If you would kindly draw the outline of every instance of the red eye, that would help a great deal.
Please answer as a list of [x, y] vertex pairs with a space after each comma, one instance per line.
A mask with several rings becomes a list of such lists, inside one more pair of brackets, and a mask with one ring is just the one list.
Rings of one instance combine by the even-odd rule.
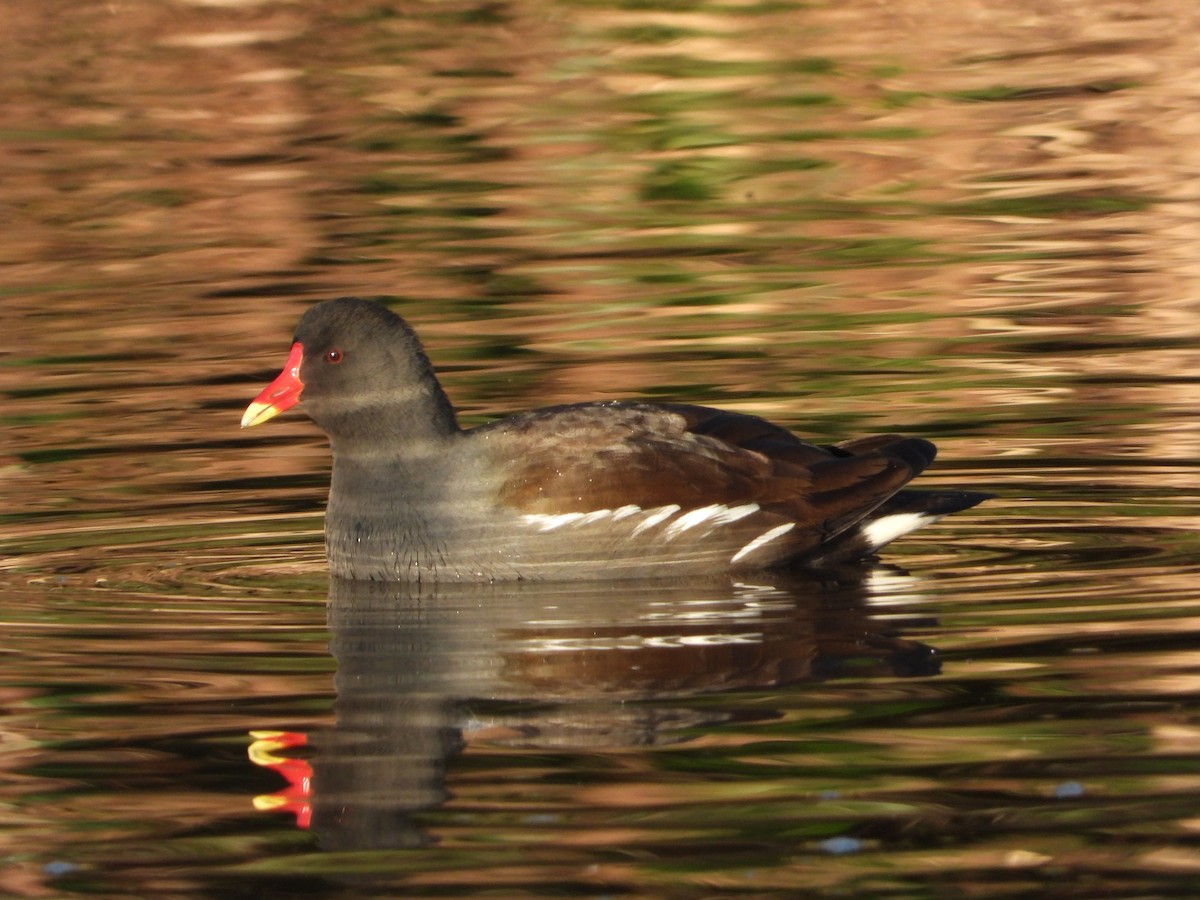
[[338, 349], [331, 349], [325, 353], [324, 358], [325, 362], [332, 364], [339, 364], [343, 359], [344, 355], [342, 351]]

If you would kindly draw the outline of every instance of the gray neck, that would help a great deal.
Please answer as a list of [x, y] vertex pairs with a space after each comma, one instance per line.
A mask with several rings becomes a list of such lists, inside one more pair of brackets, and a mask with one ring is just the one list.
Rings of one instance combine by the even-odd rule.
[[454, 440], [461, 434], [453, 408], [436, 381], [382, 393], [364, 392], [339, 399], [336, 404], [310, 403], [306, 411], [330, 438], [335, 457], [386, 457], [394, 460], [417, 459], [438, 446]]

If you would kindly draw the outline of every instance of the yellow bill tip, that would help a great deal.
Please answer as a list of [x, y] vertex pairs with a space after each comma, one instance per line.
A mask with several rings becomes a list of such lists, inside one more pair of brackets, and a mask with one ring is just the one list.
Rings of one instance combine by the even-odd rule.
[[255, 401], [251, 403], [245, 411], [240, 423], [242, 428], [258, 425], [275, 417], [281, 410], [272, 404]]

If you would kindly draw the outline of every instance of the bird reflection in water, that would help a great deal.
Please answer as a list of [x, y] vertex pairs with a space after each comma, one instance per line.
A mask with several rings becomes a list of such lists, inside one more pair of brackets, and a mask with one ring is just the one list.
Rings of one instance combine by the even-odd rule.
[[[693, 737], [697, 728], [718, 729], [730, 712], [688, 700], [717, 692], [773, 688], [840, 677], [918, 677], [938, 674], [940, 667], [935, 649], [902, 636], [896, 620], [875, 618], [871, 604], [905, 589], [908, 576], [886, 567], [855, 567], [816, 576], [779, 575], [755, 584], [720, 579], [679, 583], [648, 582], [571, 584], [445, 585], [332, 581], [329, 599], [330, 648], [337, 662], [334, 728], [322, 733], [256, 732], [250, 758], [287, 778], [289, 787], [255, 801], [260, 809], [290, 811], [329, 850], [401, 848], [425, 845], [435, 839], [413, 816], [447, 802], [447, 766], [472, 743], [513, 749], [598, 752], [676, 743]], [[779, 714], [768, 707], [757, 711], [766, 720]]]

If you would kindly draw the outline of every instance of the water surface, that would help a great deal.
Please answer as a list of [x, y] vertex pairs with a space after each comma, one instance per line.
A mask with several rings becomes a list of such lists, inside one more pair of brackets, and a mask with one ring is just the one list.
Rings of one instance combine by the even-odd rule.
[[[12, 5], [0, 41], [4, 336], [0, 340], [0, 619], [3, 623], [0, 890], [14, 896], [899, 896], [1190, 896], [1198, 868], [1198, 674], [1196, 342], [1196, 10], [1184, 3], [860, 3], [63, 3]], [[418, 327], [467, 425], [527, 407], [582, 399], [667, 398], [759, 413], [820, 441], [892, 429], [935, 439], [943, 454], [924, 482], [997, 492], [999, 498], [893, 545], [883, 566], [800, 579], [369, 592], [327, 581], [319, 531], [329, 463], [325, 439], [298, 413], [242, 434], [239, 413], [284, 361], [294, 320], [310, 302], [341, 294], [380, 295]]]

